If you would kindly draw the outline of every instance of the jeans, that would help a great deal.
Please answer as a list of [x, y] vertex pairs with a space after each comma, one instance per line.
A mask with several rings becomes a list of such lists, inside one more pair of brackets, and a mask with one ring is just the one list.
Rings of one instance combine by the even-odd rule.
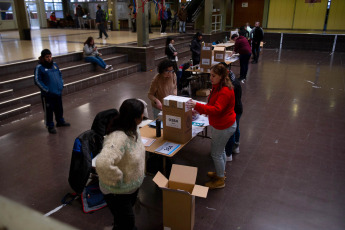
[[98, 24], [99, 33], [99, 37], [102, 38], [102, 34], [103, 32], [106, 37], [107, 39], [108, 35], [106, 31], [104, 26], [104, 22], [102, 22]]
[[239, 56], [240, 64], [240, 79], [243, 80], [241, 79], [246, 79], [246, 77], [248, 70], [248, 65], [251, 55], [252, 54], [242, 54]]
[[184, 21], [180, 21], [179, 24], [179, 32], [182, 33], [182, 32], [185, 33], [185, 28], [186, 22]]
[[235, 133], [230, 137], [225, 147], [225, 151], [227, 156], [233, 155], [232, 154], [233, 147], [235, 143], [239, 143], [240, 137], [240, 132], [239, 127], [240, 119], [242, 114], [236, 114], [236, 125], [237, 125]]
[[259, 62], [258, 61], [260, 50], [260, 42], [254, 42], [253, 40], [252, 45], [252, 51], [253, 57], [255, 62]]
[[104, 195], [104, 198], [114, 218], [114, 225], [113, 230], [132, 230], [136, 229], [135, 224], [135, 216], [133, 211], [133, 207], [136, 201], [139, 189], [134, 192], [135, 193], [129, 194], [110, 194]]
[[55, 119], [57, 123], [61, 123], [61, 124], [65, 122], [63, 116], [63, 112], [62, 99], [61, 95], [42, 95], [41, 93], [41, 98], [43, 107], [45, 114], [45, 120], [46, 126], [51, 128], [54, 127], [53, 116], [55, 113]]
[[88, 62], [94, 63], [98, 65], [104, 69], [105, 69], [106, 65], [106, 64], [103, 60], [103, 59], [98, 56], [87, 56], [89, 57], [85, 57], [85, 61]]
[[234, 122], [234, 124], [228, 128], [223, 130], [218, 130], [214, 128], [211, 126], [212, 133], [211, 152], [211, 156], [213, 160], [217, 176], [220, 177], [224, 177], [225, 166], [226, 160], [225, 147], [228, 140], [229, 136], [232, 136], [236, 129], [236, 122]]

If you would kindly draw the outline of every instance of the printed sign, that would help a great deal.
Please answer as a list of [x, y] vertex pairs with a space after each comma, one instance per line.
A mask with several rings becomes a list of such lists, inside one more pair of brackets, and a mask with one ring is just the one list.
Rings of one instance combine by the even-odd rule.
[[242, 7], [248, 7], [248, 2], [242, 2]]
[[224, 57], [223, 56], [225, 55], [221, 54], [216, 54], [216, 59], [223, 59]]
[[181, 117], [173, 116], [170, 115], [166, 115], [166, 125], [167, 127], [171, 127], [181, 129]]
[[169, 142], [165, 142], [162, 146], [159, 147], [154, 151], [159, 152], [163, 154], [170, 155], [175, 151], [175, 150], [181, 146], [181, 145]]
[[202, 59], [202, 64], [205, 65], [210, 65], [211, 63], [210, 64], [211, 60], [212, 59], [207, 58], [209, 59]]

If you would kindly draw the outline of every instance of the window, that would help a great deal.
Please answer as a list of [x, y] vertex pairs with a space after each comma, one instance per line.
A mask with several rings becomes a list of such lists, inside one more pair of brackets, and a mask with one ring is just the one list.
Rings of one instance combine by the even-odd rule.
[[55, 12], [56, 19], [57, 18], [62, 18], [64, 17], [63, 13], [63, 9], [62, 0], [44, 0], [45, 9], [47, 18], [50, 18], [51, 13], [54, 12]]
[[0, 2], [0, 16], [1, 14], [0, 20], [13, 20], [13, 13], [12, 4], [8, 2]]

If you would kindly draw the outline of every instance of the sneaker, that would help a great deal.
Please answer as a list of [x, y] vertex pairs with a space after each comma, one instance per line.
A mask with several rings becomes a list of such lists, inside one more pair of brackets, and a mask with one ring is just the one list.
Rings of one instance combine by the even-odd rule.
[[240, 81], [242, 82], [241, 83], [245, 84], [243, 83], [245, 83], [245, 79], [244, 79]]
[[70, 125], [70, 123], [66, 122], [62, 122], [64, 123], [58, 123], [57, 122], [56, 127], [69, 127]]
[[231, 162], [232, 160], [232, 155], [228, 156], [226, 156], [226, 160], [227, 162]]
[[111, 64], [110, 67], [108, 69], [109, 71], [113, 70], [113, 68]]
[[98, 37], [97, 39], [102, 39], [102, 37]]
[[106, 65], [105, 68], [105, 70], [108, 70], [110, 67], [110, 65]]
[[106, 39], [110, 38], [108, 37], [108, 36], [104, 38]]
[[164, 33], [160, 33], [160, 35], [164, 35]]
[[239, 146], [238, 146], [233, 149], [233, 153], [238, 154], [240, 153]]
[[48, 127], [48, 132], [52, 134], [56, 134], [57, 132], [55, 128], [53, 127]]

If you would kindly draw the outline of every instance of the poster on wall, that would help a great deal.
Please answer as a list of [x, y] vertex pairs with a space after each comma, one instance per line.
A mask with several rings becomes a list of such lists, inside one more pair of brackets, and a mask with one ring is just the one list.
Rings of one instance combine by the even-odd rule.
[[248, 7], [248, 2], [243, 2], [242, 5], [242, 7]]

